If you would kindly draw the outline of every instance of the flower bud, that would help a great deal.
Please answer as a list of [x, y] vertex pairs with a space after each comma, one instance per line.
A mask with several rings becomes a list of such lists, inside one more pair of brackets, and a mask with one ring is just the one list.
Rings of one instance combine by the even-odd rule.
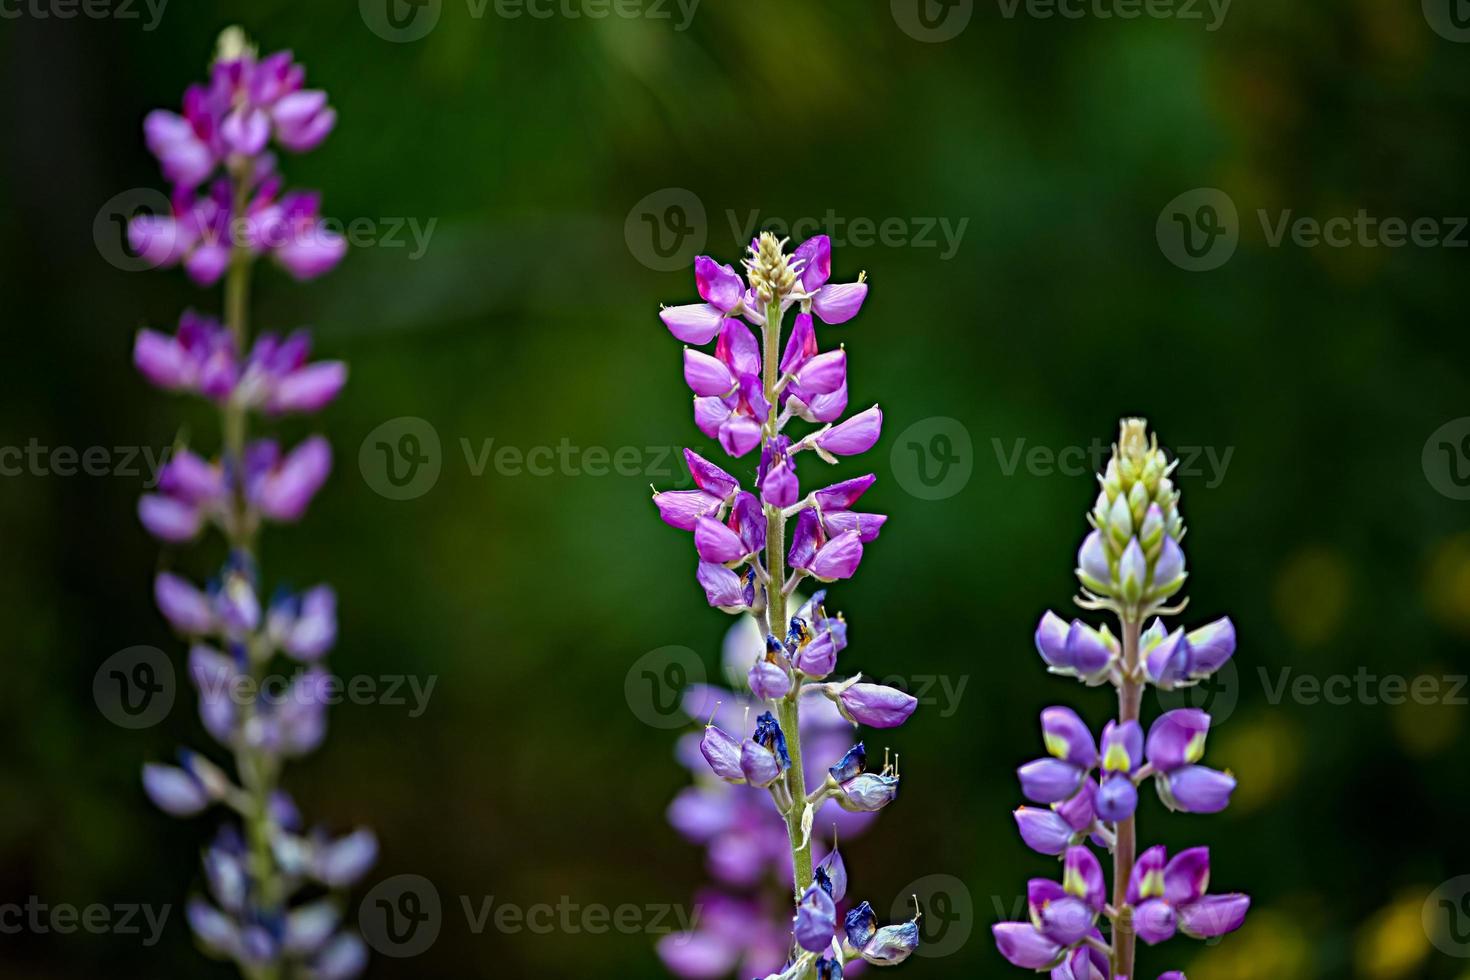
[[1121, 596], [1129, 602], [1137, 602], [1142, 598], [1148, 569], [1145, 555], [1136, 538], [1130, 538], [1118, 563], [1117, 580]]
[[1112, 576], [1109, 558], [1101, 530], [1095, 530], [1087, 535], [1079, 551], [1076, 573], [1083, 586], [1090, 591], [1100, 595], [1111, 595], [1111, 580]]
[[798, 945], [809, 952], [823, 952], [830, 946], [835, 933], [837, 912], [834, 900], [820, 885], [813, 883], [803, 894], [797, 906], [794, 930], [794, 935]]
[[917, 699], [898, 689], [876, 684], [858, 683], [843, 687], [834, 699], [842, 715], [853, 724], [883, 729], [899, 727], [912, 715], [918, 704]]
[[742, 744], [732, 736], [713, 725], [707, 726], [700, 742], [700, 751], [713, 772], [723, 780], [733, 783], [742, 783], [746, 780], [741, 766]]
[[1193, 654], [1190, 676], [1198, 680], [1210, 676], [1227, 662], [1235, 652], [1236, 634], [1233, 623], [1228, 616], [1189, 632], [1186, 636]]
[[1145, 672], [1149, 681], [1162, 690], [1170, 690], [1189, 679], [1192, 662], [1192, 653], [1187, 639], [1181, 630], [1177, 630], [1146, 653], [1144, 658]]

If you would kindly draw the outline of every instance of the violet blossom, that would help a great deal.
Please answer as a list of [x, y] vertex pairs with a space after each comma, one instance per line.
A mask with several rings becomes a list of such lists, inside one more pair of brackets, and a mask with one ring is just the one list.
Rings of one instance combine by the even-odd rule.
[[[765, 233], [753, 241], [741, 271], [703, 255], [695, 263], [695, 287], [702, 302], [663, 308], [662, 323], [684, 344], [683, 377], [693, 393], [695, 425], [727, 455], [739, 461], [759, 449], [754, 471], [735, 476], [691, 450], [685, 451], [695, 489], [655, 492], [654, 501], [665, 523], [691, 534], [697, 583], [711, 607], [746, 616], [735, 677], [750, 693], [727, 694], [711, 705], [712, 692], [701, 690], [689, 714], [706, 726], [680, 753], [695, 771], [697, 786], [676, 799], [669, 818], [685, 835], [709, 847], [711, 868], [725, 883], [749, 890], [771, 873], [786, 885], [784, 937], [775, 951], [768, 947], [768, 920], [757, 918], [743, 931], [715, 927], [666, 939], [658, 948], [668, 968], [683, 977], [720, 977], [735, 969], [780, 980], [840, 977], [865, 965], [888, 966], [904, 961], [918, 945], [918, 912], [909, 922], [880, 926], [868, 902], [847, 908], [847, 870], [834, 846], [824, 859], [814, 830], [853, 831], [895, 800], [901, 782], [896, 759], [870, 769], [864, 744], [851, 738], [853, 726], [894, 729], [909, 719], [918, 702], [902, 690], [861, 680], [830, 681], [849, 642], [846, 621], [826, 611], [826, 591], [819, 590], [793, 613], [795, 591], [806, 578], [827, 584], [853, 577], [887, 517], [852, 509], [876, 479], [870, 474], [812, 490], [811, 467], [869, 451], [882, 433], [882, 412], [876, 405], [842, 420], [848, 404], [849, 362], [845, 348], [821, 350], [814, 323], [843, 324], [860, 312], [867, 283], [831, 283], [831, 242], [822, 235], [787, 253], [783, 241]], [[796, 420], [816, 426], [802, 436], [786, 431]], [[782, 323], [793, 308], [796, 318], [783, 346]]]
[[[1194, 938], [1216, 938], [1241, 926], [1251, 901], [1245, 894], [1208, 895], [1209, 857], [1206, 848], [1189, 848], [1168, 861], [1162, 846], [1137, 854], [1138, 786], [1152, 778], [1161, 801], [1176, 812], [1213, 813], [1225, 809], [1236, 784], [1233, 775], [1201, 765], [1211, 716], [1195, 708], [1164, 712], [1145, 732], [1140, 719], [1141, 694], [1148, 684], [1165, 691], [1196, 684], [1220, 668], [1235, 653], [1235, 627], [1226, 617], [1192, 631], [1168, 630], [1161, 618], [1181, 612], [1185, 603], [1168, 604], [1187, 578], [1181, 541], [1185, 530], [1169, 463], [1142, 419], [1125, 419], [1089, 520], [1092, 526], [1078, 553], [1076, 573], [1083, 589], [1076, 603], [1087, 611], [1108, 610], [1119, 617], [1120, 634], [1046, 611], [1035, 631], [1035, 646], [1050, 671], [1095, 686], [1110, 683], [1118, 689], [1119, 717], [1106, 721], [1099, 740], [1075, 710], [1060, 705], [1045, 709], [1041, 719], [1046, 755], [1017, 769], [1024, 797], [1040, 806], [1022, 806], [1014, 814], [1023, 842], [1036, 852], [1065, 858], [1062, 884], [1035, 878], [1028, 889], [1029, 922], [997, 924], [993, 930], [998, 950], [1012, 965], [1051, 974], [1053, 980], [1124, 980], [1135, 976], [1136, 939], [1153, 945], [1181, 932]], [[1112, 892], [1110, 901], [1095, 848], [1113, 854]], [[1159, 980], [1184, 980], [1183, 973], [1168, 970]]]
[[[288, 448], [269, 438], [248, 438], [252, 417], [316, 413], [337, 397], [348, 373], [341, 361], [311, 361], [308, 333], [249, 335], [248, 282], [255, 261], [269, 254], [297, 279], [326, 273], [342, 257], [346, 243], [322, 227], [316, 194], [281, 192], [270, 143], [296, 153], [319, 146], [336, 121], [323, 92], [303, 89], [304, 72], [287, 51], [259, 59], [237, 27], [224, 31], [208, 84], [189, 88], [180, 114], [158, 109], [144, 120], [145, 139], [174, 187], [172, 214], [136, 217], [128, 230], [134, 246], [156, 266], [181, 264], [198, 285], [224, 282], [225, 322], [189, 311], [172, 334], [145, 328], [136, 337], [132, 360], [143, 377], [161, 390], [200, 396], [220, 409], [222, 439], [213, 456], [180, 446], [161, 473], [157, 490], [139, 499], [138, 514], [147, 531], [170, 546], [191, 542], [216, 528], [228, 556], [219, 574], [201, 586], [173, 570], [156, 575], [153, 596], [166, 621], [189, 643], [188, 674], [197, 691], [201, 723], [233, 762], [234, 776], [201, 753], [181, 751], [176, 765], [144, 765], [143, 788], [160, 810], [183, 818], [220, 805], [239, 819], [222, 824], [203, 858], [207, 893], [188, 902], [186, 918], [206, 953], [234, 961], [244, 976], [266, 980], [295, 976], [339, 980], [360, 975], [367, 963], [366, 946], [343, 922], [344, 891], [364, 876], [376, 859], [377, 839], [365, 829], [338, 836], [305, 826], [296, 805], [278, 783], [285, 761], [313, 752], [323, 742], [333, 681], [321, 662], [338, 640], [336, 594], [324, 583], [297, 594], [284, 588], [264, 604], [255, 554], [261, 524], [299, 522], [331, 472], [331, 449], [325, 437], [311, 436]], [[274, 665], [285, 662], [289, 680], [279, 691], [260, 683]]]

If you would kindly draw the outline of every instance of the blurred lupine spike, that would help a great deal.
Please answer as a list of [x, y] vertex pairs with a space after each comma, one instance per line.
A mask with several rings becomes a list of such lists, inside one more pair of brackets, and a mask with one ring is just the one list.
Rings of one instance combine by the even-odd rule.
[[[191, 642], [187, 661], [206, 729], [232, 757], [239, 783], [200, 753], [180, 752], [181, 766], [144, 765], [143, 788], [156, 805], [173, 816], [191, 816], [219, 803], [242, 815], [244, 830], [225, 822], [202, 859], [210, 897], [190, 900], [186, 917], [205, 951], [235, 961], [244, 976], [264, 980], [293, 976], [348, 980], [366, 968], [366, 946], [343, 927], [337, 903], [312, 896], [353, 886], [377, 860], [377, 839], [365, 828], [332, 840], [319, 830], [302, 836], [300, 812], [276, 782], [285, 760], [313, 751], [324, 739], [332, 682], [320, 663], [337, 639], [336, 594], [321, 584], [299, 595], [282, 590], [264, 611], [255, 553], [261, 523], [298, 521], [332, 469], [330, 445], [316, 435], [285, 451], [272, 439], [247, 440], [250, 416], [318, 412], [338, 396], [348, 372], [341, 361], [309, 361], [310, 335], [262, 333], [250, 343], [247, 288], [250, 265], [269, 253], [296, 279], [321, 275], [340, 261], [347, 243], [321, 226], [316, 194], [281, 194], [268, 141], [299, 153], [318, 146], [336, 122], [323, 92], [302, 90], [304, 72], [285, 51], [261, 59], [240, 27], [221, 33], [208, 84], [189, 87], [181, 115], [157, 109], [144, 120], [145, 139], [174, 188], [172, 214], [137, 216], [128, 229], [133, 246], [154, 266], [182, 265], [199, 286], [225, 281], [227, 322], [188, 311], [172, 335], [145, 328], [136, 337], [132, 361], [146, 380], [162, 390], [197, 395], [220, 409], [222, 445], [213, 459], [180, 447], [160, 474], [158, 489], [139, 500], [139, 518], [149, 532], [168, 543], [186, 543], [215, 527], [227, 543], [229, 558], [218, 577], [202, 589], [173, 571], [156, 575], [154, 599], [170, 625]], [[291, 675], [286, 691], [271, 698], [261, 681], [282, 656]]]
[[[835, 849], [815, 863], [812, 830], [829, 824], [851, 836], [896, 798], [900, 780], [896, 757], [879, 772], [869, 771], [862, 743], [850, 745], [851, 726], [897, 729], [914, 713], [919, 700], [894, 686], [830, 679], [848, 643], [847, 621], [826, 611], [826, 590], [817, 589], [803, 605], [795, 591], [809, 580], [832, 582], [852, 578], [886, 522], [886, 515], [851, 510], [876, 480], [870, 473], [823, 486], [809, 482], [812, 467], [869, 451], [882, 435], [883, 412], [876, 404], [845, 419], [852, 366], [845, 345], [822, 351], [814, 321], [845, 324], [859, 312], [867, 295], [867, 281], [832, 284], [832, 244], [825, 235], [808, 239], [791, 251], [786, 240], [761, 232], [737, 267], [703, 255], [694, 262], [695, 289], [701, 302], [662, 308], [663, 325], [687, 346], [682, 355], [684, 379], [694, 394], [694, 419], [701, 432], [737, 461], [759, 448], [758, 461], [737, 479], [689, 449], [685, 451], [696, 489], [653, 492], [663, 522], [690, 533], [697, 559], [695, 576], [710, 606], [750, 617], [755, 628], [731, 627], [738, 649], [729, 673], [745, 679], [760, 715], [753, 736], [739, 740], [729, 733], [738, 717], [716, 710], [702, 735], [690, 735], [680, 758], [697, 760], [696, 780], [720, 789], [694, 788], [670, 809], [670, 819], [684, 834], [710, 847], [711, 868], [723, 882], [749, 892], [774, 872], [787, 912], [774, 923], [757, 915], [758, 901], [727, 904], [758, 918], [733, 931], [686, 933], [720, 955], [695, 961], [673, 943], [659, 943], [666, 966], [683, 977], [709, 977], [736, 971], [786, 980], [841, 978], [844, 962], [856, 958], [881, 967], [904, 961], [919, 943], [917, 920], [881, 927], [868, 903], [847, 912], [839, 939], [838, 906], [848, 892], [848, 869]], [[781, 836], [790, 863], [778, 869], [764, 865], [773, 848], [753, 846], [748, 820]], [[802, 436], [787, 431], [795, 422], [814, 426]], [[187, 622], [189, 606], [180, 596], [176, 616]], [[787, 312], [796, 313], [788, 336], [782, 333]], [[707, 703], [690, 713], [702, 723]]]
[[[1023, 843], [1040, 854], [1064, 857], [1063, 882], [1034, 878], [1028, 889], [1030, 921], [1001, 923], [992, 928], [998, 950], [1012, 965], [1061, 977], [1112, 980], [1142, 976], [1135, 968], [1136, 939], [1152, 945], [1177, 934], [1212, 939], [1240, 927], [1251, 901], [1245, 894], [1206, 895], [1209, 862], [1206, 848], [1187, 849], [1169, 862], [1162, 846], [1137, 854], [1138, 785], [1151, 778], [1161, 799], [1171, 810], [1209, 814], [1225, 809], [1236, 784], [1233, 775], [1201, 765], [1211, 718], [1193, 707], [1164, 712], [1145, 731], [1139, 712], [1145, 685], [1166, 691], [1195, 684], [1221, 668], [1235, 653], [1235, 626], [1227, 616], [1190, 631], [1168, 627], [1162, 618], [1182, 611], [1184, 603], [1165, 606], [1185, 583], [1184, 528], [1170, 463], [1143, 419], [1126, 418], [1100, 481], [1101, 490], [1087, 518], [1091, 526], [1077, 554], [1078, 604], [1089, 611], [1106, 610], [1118, 615], [1122, 637], [1046, 611], [1035, 630], [1033, 643], [1049, 671], [1093, 684], [1112, 683], [1118, 690], [1118, 715], [1104, 724], [1099, 741], [1075, 711], [1058, 705], [1042, 712], [1043, 742], [1049, 754], [1017, 769], [1023, 795], [1044, 807], [1019, 807], [1014, 815]], [[1107, 901], [1102, 866], [1089, 847], [1105, 849], [1113, 855], [1113, 897]], [[1111, 920], [1107, 942], [1097, 924], [1100, 914]], [[1184, 980], [1183, 973], [1168, 970], [1159, 980]]]

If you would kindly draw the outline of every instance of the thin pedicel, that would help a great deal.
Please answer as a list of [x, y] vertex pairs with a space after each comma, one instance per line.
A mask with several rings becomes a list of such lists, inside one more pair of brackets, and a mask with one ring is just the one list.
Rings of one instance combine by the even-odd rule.
[[[912, 714], [918, 702], [903, 691], [853, 678], [829, 681], [847, 641], [847, 622], [825, 612], [825, 589], [817, 592], [792, 616], [787, 612], [796, 589], [808, 578], [826, 584], [851, 578], [887, 517], [853, 510], [876, 477], [863, 475], [802, 495], [796, 467], [804, 451], [828, 463], [867, 452], [879, 438], [883, 415], [876, 405], [840, 421], [848, 402], [846, 350], [820, 350], [814, 323], [844, 324], [858, 313], [867, 295], [867, 282], [831, 283], [831, 243], [825, 235], [808, 239], [790, 254], [776, 237], [765, 233], [752, 243], [741, 273], [702, 255], [695, 263], [696, 284], [703, 302], [663, 309], [661, 319], [685, 343], [684, 378], [694, 393], [694, 421], [727, 455], [739, 459], [759, 450], [753, 493], [728, 472], [688, 449], [684, 452], [696, 489], [655, 493], [654, 501], [666, 524], [692, 533], [697, 559], [695, 576], [711, 606], [751, 617], [765, 645], [747, 671], [748, 700], [758, 715], [748, 736], [745, 722], [727, 707], [697, 705], [715, 713], [697, 746], [710, 772], [741, 794], [714, 801], [732, 808], [754, 804], [747, 790], [763, 790], [779, 815], [790, 860], [789, 935], [775, 938], [779, 965], [767, 980], [840, 979], [844, 963], [857, 958], [881, 967], [903, 962], [919, 944], [917, 919], [882, 927], [867, 901], [838, 915], [847, 893], [848, 872], [835, 846], [820, 863], [813, 863], [813, 829], [829, 827], [829, 813], [871, 815], [895, 799], [900, 781], [896, 764], [870, 769], [864, 743], [850, 744], [851, 725], [896, 729]], [[686, 976], [708, 976], [772, 945], [769, 933], [756, 921], [683, 938], [692, 947], [660, 946], [669, 967]], [[682, 826], [708, 828], [719, 820], [690, 813], [691, 805], [673, 815]], [[759, 918], [730, 900], [723, 901], [726, 919]], [[803, 436], [788, 434], [788, 425], [799, 420], [815, 426]], [[791, 308], [797, 313], [783, 348], [783, 319]], [[695, 349], [715, 342], [713, 354]]]
[[[182, 115], [157, 109], [144, 120], [145, 138], [173, 186], [171, 214], [138, 216], [128, 228], [132, 247], [155, 266], [182, 264], [195, 283], [208, 287], [224, 279], [224, 321], [186, 311], [174, 335], [141, 329], [134, 347], [134, 365], [157, 388], [203, 396], [221, 410], [221, 448], [213, 459], [180, 446], [162, 471], [157, 490], [139, 500], [139, 517], [147, 530], [169, 546], [196, 542], [211, 525], [223, 536], [227, 556], [219, 576], [202, 588], [167, 570], [155, 577], [155, 598], [165, 618], [190, 645], [188, 664], [205, 728], [232, 756], [235, 777], [200, 753], [181, 750], [178, 766], [146, 764], [143, 786], [161, 810], [187, 817], [219, 804], [239, 817], [223, 824], [203, 859], [209, 897], [189, 901], [187, 919], [205, 951], [234, 961], [249, 980], [346, 980], [364, 970], [368, 952], [359, 937], [341, 928], [345, 891], [372, 867], [377, 841], [367, 829], [334, 838], [319, 829], [304, 830], [300, 812], [279, 783], [284, 762], [317, 749], [326, 734], [325, 712], [334, 684], [321, 663], [337, 639], [336, 594], [325, 584], [296, 595], [284, 589], [262, 610], [257, 539], [262, 524], [297, 522], [330, 473], [331, 451], [326, 439], [313, 435], [288, 451], [269, 438], [251, 439], [250, 419], [319, 411], [337, 397], [348, 374], [342, 361], [310, 361], [308, 333], [249, 335], [249, 281], [257, 259], [269, 255], [299, 280], [333, 269], [345, 252], [345, 241], [322, 226], [315, 193], [282, 193], [271, 145], [301, 153], [318, 146], [336, 123], [323, 91], [303, 89], [304, 71], [287, 51], [260, 58], [237, 27], [223, 32], [208, 82], [186, 90]], [[260, 685], [279, 655], [301, 668], [283, 693]]]
[[[993, 929], [999, 952], [1015, 966], [1050, 972], [1053, 980], [1124, 980], [1135, 975], [1136, 939], [1154, 946], [1180, 933], [1204, 940], [1239, 929], [1251, 902], [1245, 894], [1209, 895], [1209, 849], [1195, 846], [1170, 858], [1159, 845], [1137, 854], [1137, 788], [1151, 778], [1161, 800], [1172, 811], [1215, 814], [1226, 807], [1237, 782], [1232, 775], [1201, 766], [1211, 716], [1197, 708], [1165, 711], [1144, 735], [1140, 714], [1142, 692], [1148, 684], [1166, 691], [1195, 685], [1222, 667], [1235, 651], [1235, 629], [1228, 616], [1189, 632], [1166, 629], [1162, 617], [1179, 614], [1186, 602], [1168, 606], [1187, 578], [1181, 542], [1185, 532], [1168, 461], [1142, 419], [1124, 419], [1089, 520], [1092, 527], [1080, 550], [1076, 572], [1083, 589], [1076, 603], [1088, 611], [1110, 611], [1119, 618], [1121, 638], [1077, 620], [1068, 623], [1048, 610], [1037, 628], [1034, 642], [1049, 671], [1094, 686], [1112, 684], [1118, 691], [1119, 715], [1102, 729], [1101, 746], [1074, 710], [1056, 705], [1041, 712], [1042, 734], [1048, 755], [1018, 769], [1023, 795], [1043, 807], [1021, 807], [1014, 813], [1022, 838], [1031, 849], [1063, 859], [1062, 880], [1032, 879], [1028, 885], [1029, 923], [1001, 923]], [[1103, 868], [1088, 843], [1113, 855], [1113, 890], [1109, 898]], [[1169, 971], [1158, 980], [1186, 980], [1181, 972]], [[1109, 938], [1097, 926], [1101, 916], [1112, 925]]]

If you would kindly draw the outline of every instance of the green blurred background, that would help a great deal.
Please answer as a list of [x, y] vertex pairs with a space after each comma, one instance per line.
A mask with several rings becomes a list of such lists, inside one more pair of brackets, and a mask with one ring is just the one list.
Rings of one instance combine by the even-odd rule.
[[[266, 535], [267, 581], [333, 582], [342, 598], [338, 673], [437, 679], [425, 712], [376, 703], [335, 708], [327, 747], [287, 775], [309, 816], [339, 829], [370, 823], [384, 844], [372, 881], [409, 872], [433, 881], [447, 908], [440, 938], [422, 957], [374, 960], [369, 976], [663, 976], [648, 934], [472, 933], [459, 897], [517, 904], [687, 903], [704, 877], [701, 853], [666, 827], [663, 810], [688, 777], [671, 756], [675, 732], [644, 723], [624, 695], [630, 670], [649, 650], [686, 645], [715, 677], [727, 617], [704, 606], [688, 538], [658, 523], [647, 486], [679, 483], [669, 447], [709, 447], [692, 424], [675, 341], [656, 320], [657, 304], [692, 301], [694, 249], [735, 261], [750, 224], [834, 217], [836, 279], [868, 270], [873, 292], [860, 318], [822, 336], [849, 346], [853, 406], [882, 401], [888, 428], [868, 463], [881, 480], [864, 502], [893, 516], [855, 580], [832, 589], [853, 627], [848, 667], [966, 686], [884, 740], [904, 754], [904, 795], [848, 854], [857, 890], [885, 909], [911, 879], [946, 872], [965, 882], [972, 934], [956, 953], [903, 967], [910, 976], [1009, 976], [987, 933], [1048, 864], [1016, 840], [1014, 766], [1038, 753], [1037, 710], [1064, 701], [1101, 724], [1109, 697], [1044, 675], [1030, 641], [1043, 608], [1067, 612], [1092, 479], [1012, 455], [1110, 442], [1121, 413], [1147, 414], [1169, 447], [1207, 447], [1183, 485], [1193, 623], [1229, 612], [1241, 633], [1233, 682], [1217, 690], [1210, 759], [1241, 778], [1234, 806], [1218, 818], [1167, 815], [1149, 794], [1141, 817], [1147, 841], [1213, 846], [1216, 890], [1250, 890], [1257, 902], [1243, 930], [1209, 951], [1181, 940], [1141, 956], [1147, 975], [1184, 966], [1192, 979], [1469, 976], [1467, 907], [1466, 694], [1453, 679], [1470, 671], [1470, 507], [1453, 477], [1467, 407], [1463, 229], [1456, 247], [1273, 246], [1259, 216], [1466, 216], [1470, 47], [1457, 41], [1448, 1], [1236, 2], [1225, 17], [1045, 18], [989, 0], [936, 5], [763, 0], [634, 6], [640, 16], [510, 16], [455, 0], [397, 12], [437, 21], [417, 40], [388, 40], [375, 2], [172, 2], [160, 15], [61, 18], [29, 1], [5, 8], [1, 252], [8, 341], [0, 390], [0, 447], [168, 447], [184, 423], [205, 444], [211, 418], [145, 386], [129, 365], [133, 331], [220, 303], [179, 274], [121, 270], [110, 199], [162, 184], [141, 139], [141, 118], [202, 77], [217, 32], [240, 21], [267, 51], [291, 47], [341, 115], [323, 149], [283, 164], [292, 184], [323, 189], [325, 213], [379, 230], [325, 281], [301, 287], [273, 270], [258, 277], [256, 324], [316, 326], [319, 352], [351, 362], [350, 387], [319, 421], [337, 448], [336, 472], [303, 524]], [[62, 476], [27, 468], [0, 481], [6, 667], [0, 695], [0, 902], [176, 904], [201, 881], [196, 858], [212, 821], [173, 821], [151, 810], [138, 787], [139, 764], [204, 740], [187, 689], [164, 722], [139, 732], [112, 726], [92, 701], [93, 675], [114, 651], [146, 643], [183, 658], [149, 597], [159, 551], [133, 516], [140, 475]], [[197, 956], [176, 907], [156, 947], [126, 935], [0, 934], [0, 976], [230, 976]], [[1177, 268], [1155, 235], [1172, 199], [1199, 187], [1219, 188], [1238, 208], [1239, 249], [1209, 272]], [[413, 500], [389, 500], [358, 463], [369, 433], [402, 416], [425, 419], [441, 441], [438, 482]], [[1280, 681], [1359, 676], [1438, 679], [1432, 704], [1278, 696]], [[473, 459], [491, 447], [635, 447], [631, 473], [558, 465], [544, 477]], [[911, 445], [932, 446], [937, 417], [957, 420], [960, 475], [927, 500]], [[693, 232], [666, 264], [644, 217]], [[886, 243], [862, 233], [891, 219]]]

